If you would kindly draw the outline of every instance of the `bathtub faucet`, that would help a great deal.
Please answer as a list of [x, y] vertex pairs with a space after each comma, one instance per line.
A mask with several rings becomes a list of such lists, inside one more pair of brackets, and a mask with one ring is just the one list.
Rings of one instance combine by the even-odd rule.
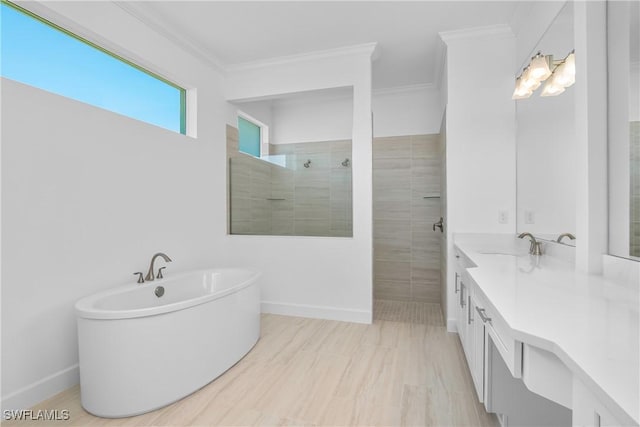
[[[145, 281], [152, 281], [155, 279], [154, 274], [154, 264], [157, 257], [161, 257], [163, 258], [165, 262], [170, 262], [172, 261], [166, 254], [162, 253], [157, 253], [152, 257], [148, 273], [145, 277]], [[158, 278], [162, 278], [161, 274]]]

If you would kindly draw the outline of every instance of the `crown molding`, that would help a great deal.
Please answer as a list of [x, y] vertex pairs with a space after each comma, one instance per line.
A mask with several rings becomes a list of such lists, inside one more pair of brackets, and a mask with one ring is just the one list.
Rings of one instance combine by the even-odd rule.
[[495, 25], [470, 28], [466, 29], [440, 32], [438, 33], [441, 40], [447, 44], [452, 41], [460, 40], [484, 38], [514, 37], [513, 31], [509, 25], [503, 24], [499, 24]]
[[401, 94], [408, 93], [416, 92], [417, 91], [434, 89], [436, 88], [433, 83], [420, 83], [422, 84], [417, 84], [401, 86], [385, 88], [375, 89], [374, 88], [372, 92], [373, 96], [380, 96]]
[[[307, 97], [289, 97], [285, 95], [284, 97], [277, 97], [272, 100], [272, 107], [274, 108], [300, 105], [319, 104], [345, 100], [352, 102], [353, 96], [353, 90], [349, 86], [348, 90], [338, 90], [334, 92], [325, 93], [323, 90], [314, 91], [315, 95], [311, 94]], [[346, 87], [340, 89], [348, 89]]]
[[435, 60], [433, 69], [434, 73], [433, 84], [435, 88], [439, 89], [441, 88], [443, 79], [446, 62], [446, 57], [447, 51], [445, 42], [439, 36], [436, 43], [436, 49]]
[[275, 66], [321, 59], [334, 58], [345, 56], [362, 55], [369, 55], [373, 61], [380, 56], [377, 42], [368, 43], [331, 49], [318, 51], [307, 52], [299, 54], [269, 58], [262, 60], [253, 61], [229, 65], [225, 68], [229, 72], [241, 71]]
[[[134, 2], [120, 1], [112, 1], [111, 3], [118, 7], [155, 32], [167, 39], [213, 68], [217, 71], [226, 74], [226, 69], [221, 61], [207, 50], [188, 38], [167, 30], [165, 24], [159, 19], [146, 11]], [[152, 2], [143, 2], [147, 4]]]
[[[275, 108], [281, 106], [300, 105], [312, 103], [317, 103], [337, 101], [345, 99], [352, 99], [353, 95], [353, 91], [340, 91], [330, 94], [324, 94], [323, 91], [318, 91], [318, 97], [311, 96], [307, 98], [301, 98], [295, 97], [289, 98], [288, 97], [271, 99]], [[421, 84], [417, 84], [393, 87], [386, 88], [372, 89], [372, 97], [398, 95], [433, 89], [437, 88], [431, 83], [423, 83]]]

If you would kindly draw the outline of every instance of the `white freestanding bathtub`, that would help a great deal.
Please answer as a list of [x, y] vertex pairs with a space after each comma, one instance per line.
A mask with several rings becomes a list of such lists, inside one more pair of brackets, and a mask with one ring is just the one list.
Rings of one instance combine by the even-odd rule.
[[[140, 284], [127, 285], [81, 299], [75, 305], [78, 321], [79, 359], [82, 406], [89, 412], [98, 416], [112, 418], [131, 416], [151, 411], [181, 399], [212, 381], [240, 360], [258, 341], [260, 330], [260, 293], [258, 283], [259, 273], [240, 269], [212, 269], [191, 272]], [[155, 296], [158, 286], [165, 288], [162, 297]]]

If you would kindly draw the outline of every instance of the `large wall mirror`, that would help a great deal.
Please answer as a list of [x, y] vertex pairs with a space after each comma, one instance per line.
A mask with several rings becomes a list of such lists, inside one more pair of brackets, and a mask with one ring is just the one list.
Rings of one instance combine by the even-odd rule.
[[238, 127], [228, 126], [227, 142], [229, 197], [229, 234], [352, 237], [352, 151], [353, 89], [349, 87], [282, 95], [257, 101], [235, 103], [238, 113]]
[[608, 25], [608, 37], [609, 115], [608, 119], [609, 141], [609, 252], [613, 255], [640, 260], [640, 110], [639, 106], [640, 82], [640, 38], [639, 25], [640, 9], [638, 1], [609, 1], [607, 5]]
[[[541, 86], [528, 98], [516, 101], [517, 133], [517, 232], [532, 232], [536, 237], [555, 242], [560, 238], [563, 244], [575, 245], [574, 237], [579, 240], [580, 236], [576, 236], [576, 163], [575, 104], [574, 87], [567, 87], [563, 93], [556, 96], [540, 96], [543, 90]], [[553, 60], [562, 60], [574, 49], [573, 6], [571, 2], [567, 2], [542, 37], [530, 57], [540, 52], [544, 55], [553, 55]]]

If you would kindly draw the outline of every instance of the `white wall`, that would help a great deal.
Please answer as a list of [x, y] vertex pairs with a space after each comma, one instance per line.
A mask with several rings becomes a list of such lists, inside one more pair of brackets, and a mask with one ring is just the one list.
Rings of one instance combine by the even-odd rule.
[[[465, 232], [515, 233], [516, 195], [516, 182], [515, 106], [511, 98], [513, 87], [513, 65], [515, 50], [515, 40], [510, 31], [498, 31], [490, 29], [485, 34], [482, 30], [444, 34], [443, 38], [447, 46], [447, 91], [448, 95], [446, 125], [446, 165], [448, 237], [449, 248], [448, 271], [454, 272], [453, 233]], [[453, 325], [454, 302], [452, 280], [449, 276], [447, 317], [449, 326]], [[498, 222], [500, 210], [507, 212], [508, 221], [505, 225]]]
[[287, 101], [283, 100], [274, 102], [272, 110], [272, 117], [273, 137], [271, 143], [276, 144], [283, 144], [303, 142], [340, 140], [351, 139], [353, 128], [353, 96], [328, 99], [315, 100], [311, 99]]
[[574, 2], [574, 25], [576, 58], [575, 109], [577, 146], [576, 161], [577, 166], [576, 183], [576, 222], [577, 234], [580, 239], [576, 246], [576, 268], [581, 271], [596, 274], [602, 273], [602, 255], [608, 253], [608, 231], [607, 149], [607, 65], [606, 2]]
[[444, 107], [440, 99], [440, 90], [430, 86], [417, 86], [388, 90], [379, 90], [374, 92], [373, 99], [374, 127], [374, 137], [381, 137], [405, 135], [438, 134], [440, 130]]
[[372, 194], [371, 99], [371, 58], [375, 45], [369, 45], [327, 55], [245, 66], [230, 70], [227, 82], [227, 99], [235, 101], [249, 99], [273, 98], [279, 95], [334, 88], [353, 87], [352, 131], [353, 167], [353, 238], [282, 236], [253, 236], [229, 235], [225, 240], [228, 264], [253, 267], [263, 272], [262, 287], [263, 311], [370, 323], [372, 317]]
[[[197, 139], [188, 137], [31, 87], [2, 79], [2, 409], [28, 407], [78, 382], [78, 360], [74, 303], [81, 297], [125, 283], [134, 283], [133, 271], [146, 271], [152, 254], [165, 251], [174, 261], [166, 270], [167, 274], [198, 267], [218, 265], [224, 257], [223, 238], [226, 230], [225, 193], [225, 103], [220, 90], [221, 78], [216, 72], [149, 29], [114, 4], [105, 2], [47, 3], [48, 8], [66, 16], [78, 32], [97, 40], [108, 40], [109, 48], [189, 88], [197, 88], [197, 111], [190, 109], [191, 118], [200, 116]], [[89, 33], [78, 25], [93, 29]]]
[[[256, 117], [270, 125], [272, 144], [350, 139], [352, 131], [352, 119], [353, 101], [352, 96], [337, 96], [329, 97], [319, 94], [300, 98], [242, 103], [235, 103], [238, 109], [248, 112], [257, 110]], [[374, 129], [374, 137], [380, 137], [439, 133], [444, 108], [439, 90], [429, 86], [422, 85], [374, 91], [372, 105]], [[271, 106], [270, 120], [259, 118], [270, 116], [263, 111], [266, 104]], [[228, 120], [232, 123], [237, 110], [233, 110]]]

